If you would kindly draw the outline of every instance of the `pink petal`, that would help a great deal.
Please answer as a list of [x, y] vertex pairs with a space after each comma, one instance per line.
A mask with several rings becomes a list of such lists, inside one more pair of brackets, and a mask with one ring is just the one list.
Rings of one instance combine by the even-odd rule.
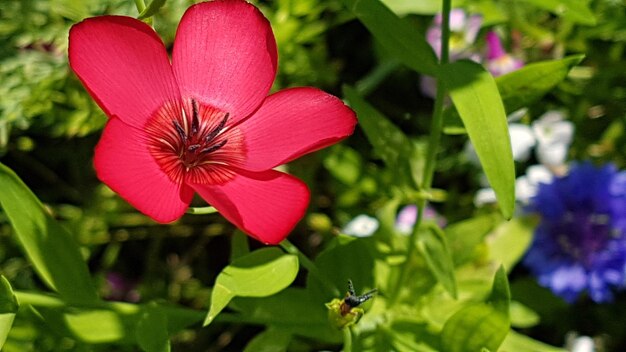
[[180, 95], [164, 45], [154, 31], [144, 23], [129, 17], [117, 16], [104, 16], [87, 19], [73, 26], [69, 36], [69, 64], [92, 96], [109, 117], [117, 116], [129, 125], [142, 127], [145, 121], [166, 101], [180, 101]]
[[261, 107], [248, 119], [238, 126], [244, 134], [247, 152], [247, 158], [242, 168], [257, 171], [266, 170], [285, 163], [308, 153], [331, 145], [352, 134], [357, 121], [354, 112], [339, 99], [318, 89], [305, 87], [283, 90], [268, 97]]
[[156, 221], [165, 223], [173, 221], [181, 217], [190, 203], [194, 193], [189, 187], [172, 182], [168, 176], [161, 170], [148, 150], [144, 133], [140, 130], [130, 127], [119, 119], [113, 118], [106, 125], [95, 151], [94, 163], [98, 178], [133, 206]]
[[246, 117], [256, 109], [267, 95], [275, 77], [277, 65], [276, 43], [268, 21], [253, 5], [243, 1], [218, 1], [200, 3], [189, 8], [181, 20], [176, 36], [172, 57], [174, 71], [183, 94], [192, 96], [205, 103], [230, 113], [230, 124]]
[[200, 185], [191, 185], [206, 201], [217, 209], [223, 216], [242, 230], [263, 243], [270, 244], [277, 244], [287, 237], [296, 224], [304, 215], [308, 205], [310, 196], [307, 186], [300, 180], [292, 176], [272, 170], [259, 173], [253, 173], [239, 174], [231, 181], [220, 186]]

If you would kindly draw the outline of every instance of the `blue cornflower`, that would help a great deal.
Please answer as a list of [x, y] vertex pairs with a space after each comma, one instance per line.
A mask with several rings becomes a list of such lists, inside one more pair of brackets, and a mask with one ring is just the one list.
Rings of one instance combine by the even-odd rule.
[[573, 166], [566, 176], [554, 178], [550, 183], [540, 184], [536, 196], [531, 199], [530, 208], [541, 215], [541, 220], [535, 231], [533, 242], [523, 262], [537, 277], [540, 284], [551, 289], [553, 293], [572, 303], [585, 290], [594, 302], [604, 302], [613, 300], [612, 288], [623, 289], [626, 285], [626, 171], [619, 172], [614, 165], [610, 164], [597, 168], [588, 162]]

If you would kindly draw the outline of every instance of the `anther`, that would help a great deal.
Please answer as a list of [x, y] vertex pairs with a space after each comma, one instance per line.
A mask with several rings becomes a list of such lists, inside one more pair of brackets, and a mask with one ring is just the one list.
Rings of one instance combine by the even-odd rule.
[[215, 127], [205, 138], [205, 142], [209, 142], [216, 137], [223, 128], [224, 128], [227, 121], [229, 117], [229, 113], [226, 113], [224, 117], [217, 127]]
[[198, 107], [197, 103], [195, 99], [191, 99], [192, 107], [192, 134], [194, 135], [198, 132], [199, 124], [199, 118]]
[[173, 120], [173, 123], [176, 130], [179, 136], [182, 140], [182, 141], [186, 141], [187, 140], [187, 136], [184, 130], [180, 124], [177, 120]]
[[206, 148], [200, 150], [200, 153], [204, 153], [207, 154], [215, 151], [221, 148], [226, 144], [228, 140], [226, 139], [216, 144]]
[[201, 147], [201, 145], [199, 144], [193, 144], [189, 146], [188, 145], [187, 150], [190, 152], [192, 152]]

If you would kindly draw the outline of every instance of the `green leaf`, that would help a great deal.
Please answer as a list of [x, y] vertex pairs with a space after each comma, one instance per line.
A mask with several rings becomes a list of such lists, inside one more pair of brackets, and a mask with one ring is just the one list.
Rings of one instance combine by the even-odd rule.
[[529, 328], [537, 325], [540, 321], [540, 316], [536, 312], [519, 302], [515, 301], [511, 301], [509, 307], [509, 312], [512, 326], [518, 328]]
[[351, 87], [344, 85], [343, 90], [345, 96], [349, 102], [350, 106], [356, 111], [359, 118], [359, 125], [362, 129], [376, 152], [393, 172], [397, 173], [400, 183], [411, 186], [413, 189], [418, 183], [418, 178], [421, 173], [416, 172], [419, 167], [419, 158], [413, 158], [416, 154], [416, 147], [406, 135], [401, 130], [378, 111], [370, 105]]
[[78, 246], [69, 232], [53, 219], [48, 212], [36, 197], [11, 169], [0, 163], [0, 203], [13, 227], [16, 236], [41, 279], [51, 288], [57, 291], [66, 301], [74, 303], [89, 303], [97, 301], [97, 295], [91, 280], [88, 269], [82, 257]]
[[292, 338], [291, 333], [282, 329], [272, 328], [268, 328], [268, 329], [254, 337], [245, 347], [244, 352], [282, 352], [288, 350], [288, 346]]
[[479, 303], [473, 303], [461, 309], [446, 321], [441, 334], [441, 340], [444, 351], [451, 352], [471, 352], [486, 349], [496, 352], [510, 330], [509, 307], [510, 293], [506, 271], [501, 265], [495, 275], [490, 296], [487, 304]]
[[167, 322], [167, 317], [164, 312], [158, 309], [156, 303], [150, 303], [141, 315], [137, 324], [135, 333], [138, 344], [145, 352], [169, 352], [171, 349], [168, 335]]
[[158, 305], [154, 303], [144, 306], [122, 302], [97, 302], [92, 306], [84, 306], [78, 307], [69, 305], [64, 301], [52, 295], [16, 291], [20, 304], [33, 306], [41, 316], [49, 329], [62, 336], [70, 337], [83, 343], [92, 344], [108, 343], [135, 344], [137, 340], [138, 322], [143, 318], [145, 310], [150, 310], [149, 316], [155, 316], [164, 315], [167, 327], [167, 333], [162, 336], [175, 333], [186, 327], [201, 322], [205, 314], [202, 312], [170, 305]]
[[0, 349], [2, 348], [11, 329], [19, 305], [8, 280], [4, 276], [0, 275]]
[[505, 218], [511, 219], [515, 205], [515, 172], [505, 111], [494, 79], [480, 64], [467, 60], [447, 64], [442, 68], [441, 77], [443, 83], [447, 89], [468, 133], [470, 139], [476, 151], [484, 171], [493, 189], [500, 204], [500, 208]]
[[529, 3], [538, 7], [549, 11], [557, 15], [573, 22], [585, 25], [592, 26], [596, 25], [596, 19], [593, 13], [588, 6], [589, 1], [577, 0], [525, 0]]
[[492, 291], [488, 300], [489, 303], [499, 312], [504, 315], [508, 318], [509, 312], [509, 304], [511, 299], [511, 295], [509, 286], [508, 282], [507, 273], [504, 267], [501, 265], [495, 275], [492, 287]]
[[166, 0], [152, 0], [149, 5], [139, 14], [138, 19], [144, 19], [152, 16], [156, 14], [161, 7], [165, 4]]
[[447, 320], [441, 333], [441, 346], [443, 351], [450, 352], [475, 352], [485, 348], [492, 351], [496, 351], [506, 336], [509, 331], [509, 323], [507, 317], [489, 305], [482, 303], [475, 303], [461, 309]]
[[461, 265], [473, 259], [477, 256], [476, 249], [483, 241], [485, 237], [494, 227], [497, 223], [501, 219], [499, 215], [494, 216], [490, 214], [472, 218], [446, 226], [445, 231], [454, 262], [455, 266]]
[[260, 249], [235, 260], [219, 274], [212, 292], [209, 311], [204, 322], [205, 326], [211, 323], [217, 315], [235, 296], [250, 297], [264, 297], [272, 295], [282, 290], [290, 285], [296, 277], [299, 267], [298, 260], [295, 255], [285, 254], [278, 248], [273, 247]]
[[230, 307], [238, 313], [238, 320], [263, 325], [296, 335], [329, 343], [336, 343], [341, 341], [342, 334], [336, 329], [330, 325], [328, 318], [328, 311], [324, 304], [317, 301], [308, 289], [296, 288], [291, 287], [275, 295], [264, 298], [234, 298]]
[[526, 336], [518, 333], [514, 331], [510, 331], [501, 346], [501, 351], [517, 351], [540, 352], [567, 352], [567, 350], [562, 348], [558, 348], [533, 339]]
[[487, 243], [489, 250], [488, 260], [498, 263], [502, 263], [508, 270], [512, 269], [515, 265], [522, 257], [531, 243], [536, 220], [529, 218], [516, 218], [506, 222], [501, 223], [494, 231]]
[[436, 224], [429, 224], [427, 231], [420, 231], [418, 239], [418, 247], [433, 275], [452, 297], [457, 298], [457, 289], [454, 271], [454, 266], [453, 262], [444, 233], [438, 228]]
[[496, 78], [496, 82], [505, 107], [506, 111], [510, 113], [521, 108], [525, 107], [538, 100], [553, 89], [559, 83], [565, 79], [570, 69], [580, 63], [583, 59], [585, 55], [574, 55], [563, 59], [557, 60], [539, 62], [530, 64], [520, 69]]
[[344, 0], [343, 2], [379, 42], [384, 47], [386, 51], [412, 69], [422, 74], [435, 75], [438, 69], [437, 64], [437, 58], [433, 50], [425, 39], [424, 33], [421, 33], [407, 21], [401, 19], [378, 0]]

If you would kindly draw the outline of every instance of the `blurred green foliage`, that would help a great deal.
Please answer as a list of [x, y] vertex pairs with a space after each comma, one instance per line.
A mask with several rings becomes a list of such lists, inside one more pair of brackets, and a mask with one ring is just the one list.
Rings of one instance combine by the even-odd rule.
[[[342, 336], [327, 326], [325, 311], [316, 309], [331, 299], [312, 278], [297, 277], [295, 286], [267, 299], [235, 297], [224, 315], [205, 329], [200, 328], [216, 278], [235, 256], [248, 252], [246, 239], [231, 247], [233, 228], [218, 215], [188, 216], [170, 226], [158, 225], [137, 212], [96, 179], [91, 166], [92, 151], [106, 118], [68, 67], [66, 51], [69, 27], [87, 17], [106, 14], [139, 16], [132, 0], [1, 0], [0, 5], [0, 160], [19, 174], [57, 220], [75, 236], [101, 296], [107, 297], [115, 291], [106, 275], [119, 272], [138, 293], [142, 302], [159, 301], [201, 311], [194, 327], [182, 331], [180, 321], [163, 322], [161, 311], [138, 310], [136, 306], [107, 306], [95, 313], [104, 324], [81, 326], [75, 307], [64, 307], [62, 311], [21, 307], [9, 335], [5, 351], [130, 351], [136, 348], [117, 341], [113, 332], [154, 315], [161, 333], [166, 323], [177, 325], [171, 336], [173, 349], [238, 351], [272, 342], [295, 351], [337, 349]], [[385, 290], [409, 242], [393, 229], [398, 207], [424, 198], [424, 193], [406, 191], [422, 169], [433, 101], [419, 92], [419, 75], [399, 63], [338, 0], [254, 1], [272, 23], [279, 50], [279, 70], [273, 91], [289, 86], [314, 85], [340, 96], [343, 83], [353, 87], [382, 114], [384, 120], [366, 120], [349, 141], [290, 164], [289, 170], [306, 181], [314, 196], [307, 216], [291, 237], [339, 289], [344, 290], [346, 278], [351, 278], [359, 288]], [[399, 308], [391, 310], [384, 295], [365, 306], [367, 312], [356, 328], [363, 338], [357, 345], [365, 349], [425, 350], [439, 346], [438, 333], [452, 314], [472, 302], [485, 307], [496, 270], [492, 263], [505, 261], [512, 283], [511, 324], [515, 329], [559, 346], [568, 331], [611, 335], [606, 350], [626, 350], [624, 322], [614, 318], [626, 316], [626, 298], [623, 294], [614, 306], [594, 306], [585, 301], [569, 307], [525, 277], [525, 272], [513, 268], [528, 245], [532, 224], [515, 221], [507, 226], [492, 208], [474, 209], [473, 192], [479, 187], [479, 171], [460, 153], [467, 137], [445, 135], [439, 151], [431, 202], [451, 225], [444, 229], [454, 268], [429, 263], [422, 255], [410, 258], [415, 268], [401, 294]], [[566, 111], [577, 131], [569, 156], [571, 160], [613, 161], [622, 169], [626, 164], [626, 6], [618, 0], [569, 1], [461, 0], [452, 3], [484, 17], [482, 33], [493, 27], [506, 39], [506, 44], [528, 63], [585, 54], [584, 60], [556, 82], [553, 89], [525, 104], [528, 109], [524, 122], [530, 122], [551, 108]], [[43, 291], [45, 287], [16, 243], [5, 212], [0, 213], [0, 271], [29, 304], [63, 305], [47, 296], [25, 296], [24, 291]], [[440, 6], [439, 1], [384, 0], [409, 26], [423, 34]], [[167, 0], [151, 20], [167, 47], [171, 48], [180, 17], [193, 0]], [[376, 215], [382, 224], [373, 238], [355, 240], [338, 235], [342, 226], [359, 213]], [[511, 332], [502, 345], [510, 350], [555, 349]], [[111, 333], [107, 344], [90, 344], [76, 336], [100, 328]], [[390, 153], [381, 152], [388, 143], [375, 130], [391, 125], [400, 133]], [[453, 300], [436, 279], [454, 275], [460, 300]], [[144, 327], [139, 328], [141, 339], [155, 332]], [[389, 165], [390, 160], [405, 163], [406, 169]], [[66, 322], [52, 330], [46, 321]], [[392, 323], [379, 325], [379, 319], [392, 317]], [[78, 317], [73, 326], [66, 314]], [[128, 288], [123, 297], [133, 297]], [[517, 163], [518, 172], [527, 165]]]

